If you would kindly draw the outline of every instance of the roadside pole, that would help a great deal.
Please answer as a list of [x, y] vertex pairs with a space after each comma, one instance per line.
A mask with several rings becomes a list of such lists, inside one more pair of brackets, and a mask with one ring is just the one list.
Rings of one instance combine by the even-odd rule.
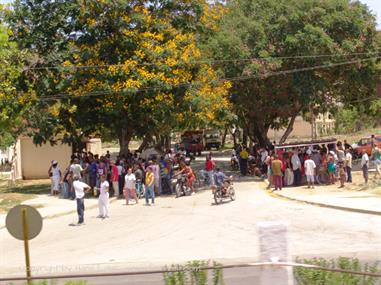
[[41, 232], [42, 228], [42, 218], [39, 212], [34, 208], [30, 206], [26, 205], [19, 205], [12, 208], [8, 213], [6, 217], [6, 227], [9, 233], [15, 238], [23, 241], [24, 247], [25, 259], [26, 271], [27, 283], [31, 285], [31, 269], [30, 260], [29, 241], [35, 237]]
[[23, 233], [24, 245], [25, 257], [26, 269], [26, 273], [28, 284], [30, 284], [31, 280], [31, 273], [30, 262], [29, 245], [28, 238], [29, 232], [27, 220], [27, 211], [26, 207], [21, 209], [22, 213], [22, 217]]
[[[259, 222], [258, 226], [260, 258], [261, 262], [290, 262], [290, 256], [288, 252], [287, 229], [286, 223], [278, 222]], [[260, 275], [261, 284], [293, 285], [293, 275], [291, 267], [274, 266], [262, 267]]]

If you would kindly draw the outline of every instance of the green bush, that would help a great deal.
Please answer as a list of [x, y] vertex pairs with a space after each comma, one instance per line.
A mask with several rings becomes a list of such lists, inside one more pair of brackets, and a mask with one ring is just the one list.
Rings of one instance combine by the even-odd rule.
[[[209, 266], [209, 262], [203, 261], [191, 261], [193, 262], [188, 262], [185, 266], [181, 265], [173, 265], [167, 270], [176, 270], [176, 272], [172, 272], [164, 273], [163, 277], [165, 285], [208, 285], [208, 270], [203, 270], [200, 268]], [[214, 266], [213, 273], [212, 285], [223, 285], [223, 269], [217, 267], [222, 266], [214, 261], [213, 266]]]
[[[346, 273], [332, 272], [328, 271], [311, 269], [299, 267], [294, 267], [294, 277], [298, 285], [373, 285], [377, 284], [377, 278], [369, 276], [354, 275]], [[315, 265], [328, 268], [332, 268], [362, 272], [370, 272], [374, 273], [378, 272], [378, 263], [374, 263], [373, 265], [363, 264], [356, 258], [349, 258], [339, 257], [341, 258], [327, 260], [323, 258], [303, 259], [303, 260], [297, 258], [295, 262], [299, 263]]]
[[336, 119], [335, 128], [336, 133], [349, 133], [361, 131], [363, 129], [377, 126], [377, 116], [374, 116], [365, 112], [364, 108], [361, 107], [357, 108], [347, 108], [339, 109], [335, 115], [335, 121]]

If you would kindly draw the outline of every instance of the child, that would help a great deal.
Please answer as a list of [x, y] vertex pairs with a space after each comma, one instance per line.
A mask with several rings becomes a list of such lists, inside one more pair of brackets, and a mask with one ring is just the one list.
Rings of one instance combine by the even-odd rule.
[[334, 161], [334, 157], [330, 155], [328, 159], [328, 162], [327, 167], [329, 175], [331, 185], [332, 184], [336, 183], [335, 182], [335, 177], [336, 167]]

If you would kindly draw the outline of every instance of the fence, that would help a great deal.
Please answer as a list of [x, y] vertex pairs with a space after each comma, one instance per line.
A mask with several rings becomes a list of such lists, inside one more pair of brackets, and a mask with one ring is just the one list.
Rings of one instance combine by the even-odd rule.
[[[139, 271], [129, 271], [115, 272], [76, 274], [48, 275], [33, 276], [28, 280], [56, 280], [79, 279], [84, 279], [84, 280], [96, 278], [119, 277], [156, 275], [160, 274], [165, 276], [172, 273], [186, 272], [201, 272], [211, 270], [239, 269], [250, 268], [255, 268], [260, 270], [259, 273], [270, 268], [272, 269], [287, 268], [301, 268], [316, 271], [322, 271], [361, 276], [370, 278], [373, 280], [381, 280], [381, 272], [371, 271], [360, 271], [337, 268], [329, 268], [317, 265], [300, 263], [286, 262], [259, 262], [257, 263], [247, 263], [241, 264], [221, 265], [215, 264], [212, 266], [202, 264], [206, 263], [198, 263], [190, 267], [183, 267], [181, 266], [168, 268], [159, 270]], [[0, 281], [2, 285], [2, 282], [27, 281], [27, 277], [11, 277], [5, 278], [1, 277]], [[123, 279], [121, 284], [125, 284], [129, 280]], [[103, 283], [93, 282], [88, 284], [107, 284]], [[150, 283], [153, 284], [162, 284], [164, 279], [161, 279], [161, 283]], [[373, 283], [360, 283], [363, 284], [380, 284], [375, 282]], [[222, 282], [213, 284], [226, 284]], [[197, 285], [200, 283], [190, 283]], [[201, 283], [205, 285], [209, 283]], [[262, 283], [254, 283], [258, 285]], [[84, 283], [77, 283], [80, 284], [86, 284]], [[75, 283], [69, 283], [72, 284], [77, 284]]]

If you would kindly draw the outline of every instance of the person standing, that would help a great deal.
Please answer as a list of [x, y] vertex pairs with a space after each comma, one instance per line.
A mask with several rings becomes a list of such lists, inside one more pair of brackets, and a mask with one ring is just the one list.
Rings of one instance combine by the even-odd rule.
[[143, 189], [141, 188], [145, 187], [143, 185], [144, 180], [143, 182], [144, 175], [143, 170], [142, 170], [140, 165], [138, 164], [136, 164], [134, 169], [134, 173], [136, 180], [136, 192], [137, 192], [139, 196], [137, 197], [138, 199], [141, 198], [141, 194]]
[[92, 189], [97, 186], [96, 185], [98, 168], [97, 157], [94, 158], [96, 159], [92, 158], [90, 160], [90, 166], [89, 170], [90, 182], [89, 186], [90, 185]]
[[79, 177], [80, 181], [82, 179], [82, 175], [83, 169], [79, 162], [78, 158], [76, 158], [73, 160], [73, 164], [70, 166], [70, 170], [73, 177], [75, 176]]
[[61, 181], [61, 177], [62, 175], [60, 170], [58, 166], [58, 162], [54, 160], [51, 163], [51, 165], [48, 171], [49, 175], [49, 176], [51, 179], [51, 194], [52, 196], [60, 194], [59, 193], [59, 186]]
[[160, 195], [161, 195], [162, 190], [161, 187], [161, 182], [160, 167], [158, 163], [156, 157], [151, 164], [151, 167], [154, 174], [154, 188], [155, 194]]
[[211, 154], [209, 154], [206, 156], [206, 160], [205, 169], [207, 174], [209, 178], [209, 185], [214, 185], [214, 175], [215, 163], [212, 159]]
[[363, 153], [361, 161], [361, 166], [363, 173], [363, 177], [366, 185], [367, 183], [368, 185], [368, 175], [369, 161], [369, 157], [366, 151], [367, 150], [363, 150]]
[[89, 185], [91, 185], [90, 182], [90, 162], [88, 157], [87, 156], [83, 158], [82, 166], [83, 170], [82, 173], [83, 178], [83, 182]]
[[247, 174], [248, 160], [249, 154], [246, 147], [245, 146], [242, 149], [241, 153], [240, 151], [240, 166], [241, 174], [244, 176], [248, 175]]
[[97, 180], [96, 187], [99, 188], [100, 188], [101, 180], [101, 176], [104, 175], [107, 177], [108, 171], [107, 173], [107, 168], [105, 158], [102, 156], [100, 159], [100, 161], [97, 170]]
[[343, 188], [346, 180], [346, 176], [345, 165], [344, 161], [339, 161], [338, 163], [338, 167], [339, 169], [338, 170], [340, 182], [340, 184], [339, 188]]
[[62, 196], [64, 199], [68, 199], [69, 197], [70, 188], [69, 190], [70, 169], [70, 166], [71, 165], [67, 166], [63, 174], [61, 181], [62, 189], [63, 191]]
[[124, 163], [122, 160], [119, 160], [117, 164], [118, 174], [118, 191], [119, 189], [118, 198], [120, 194], [120, 192], [124, 187], [124, 176], [123, 176], [125, 172]]
[[308, 185], [308, 188], [310, 188], [314, 189], [314, 179], [316, 171], [316, 163], [311, 158], [311, 156], [308, 156], [306, 160], [304, 161], [304, 165], [305, 173]]
[[77, 207], [78, 221], [77, 225], [82, 225], [84, 222], [84, 210], [85, 212], [84, 199], [85, 193], [89, 192], [91, 190], [90, 186], [80, 181], [80, 177], [78, 176], [74, 176], [73, 181], [74, 179], [73, 186], [75, 193]]
[[335, 184], [336, 178], [335, 179], [336, 168], [335, 159], [332, 153], [331, 152], [328, 156], [328, 159], [327, 168], [329, 176], [330, 184]]
[[129, 199], [131, 198], [135, 199], [136, 203], [137, 205], [138, 203], [138, 199], [136, 193], [136, 188], [135, 190], [136, 184], [136, 178], [134, 174], [133, 172], [132, 174], [132, 169], [130, 166], [127, 171], [127, 173], [125, 177], [124, 194], [126, 201], [126, 205], [130, 204], [129, 203]]
[[119, 191], [119, 175], [118, 168], [112, 160], [111, 162], [111, 180], [114, 193], [114, 197], [118, 198], [120, 194]]
[[109, 201], [109, 183], [106, 179], [106, 175], [104, 174], [99, 178], [101, 179], [100, 190], [100, 194], [98, 199], [99, 213], [98, 218], [103, 218], [101, 219], [108, 218], [109, 218], [108, 213], [109, 213], [108, 209]]
[[145, 180], [146, 191], [145, 194], [146, 205], [149, 206], [149, 199], [150, 195], [152, 199], [152, 203], [154, 206], [154, 200], [155, 196], [154, 189], [154, 180], [155, 180], [153, 171], [152, 170], [151, 166], [150, 165], [147, 169]]
[[294, 174], [294, 186], [298, 186], [300, 185], [301, 177], [301, 162], [299, 157], [298, 152], [299, 151], [295, 150], [292, 156], [291, 161]]
[[372, 154], [373, 159], [375, 164], [376, 170], [375, 174], [375, 178], [379, 175], [381, 179], [381, 153], [378, 147], [375, 147]]
[[346, 152], [345, 159], [346, 172], [347, 176], [347, 181], [348, 183], [352, 183], [352, 155], [349, 148], [348, 148], [344, 151]]
[[283, 179], [282, 170], [283, 164], [281, 160], [279, 158], [277, 154], [275, 154], [272, 162], [271, 165], [273, 179], [275, 186], [275, 191], [279, 190], [277, 189], [279, 188], [280, 192], [282, 189], [282, 177]]

